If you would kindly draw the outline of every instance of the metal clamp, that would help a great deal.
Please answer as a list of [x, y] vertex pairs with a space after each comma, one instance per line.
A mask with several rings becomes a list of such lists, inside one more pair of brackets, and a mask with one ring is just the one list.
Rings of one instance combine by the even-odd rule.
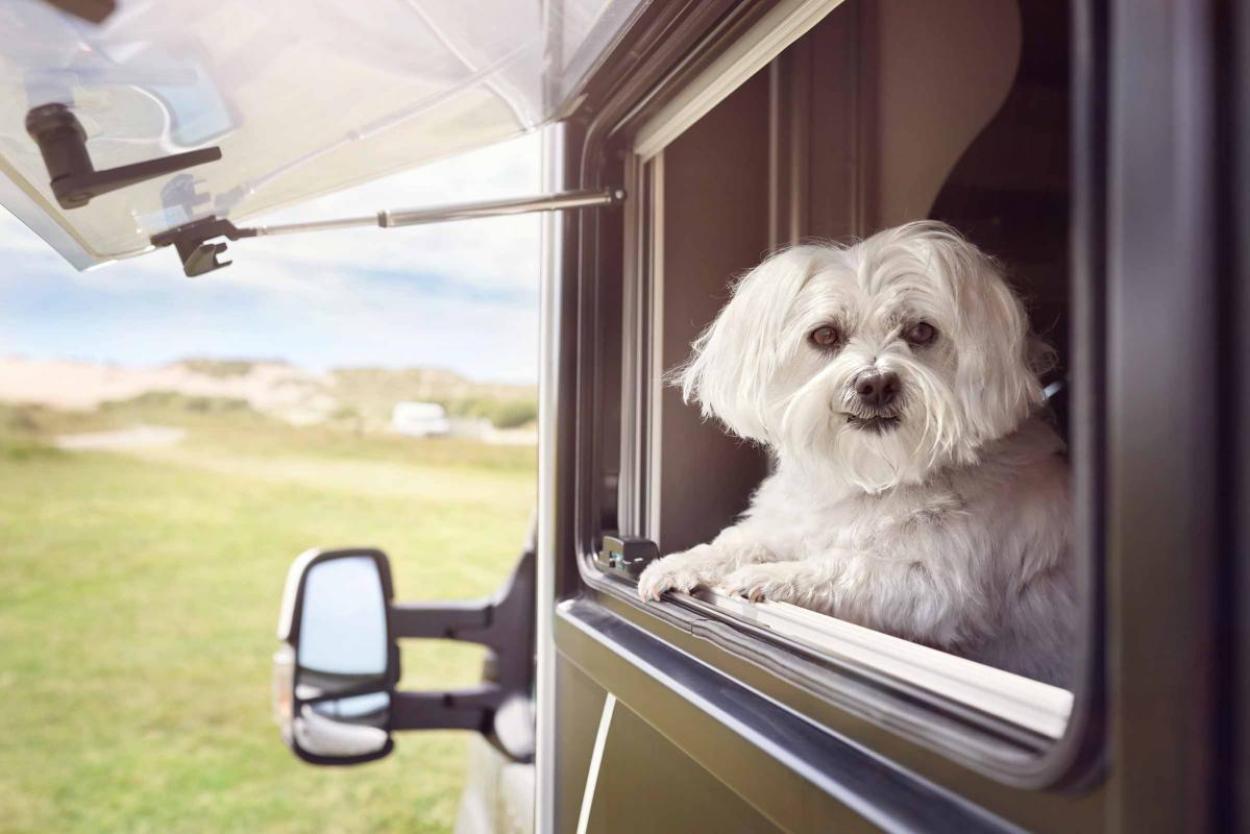
[[232, 241], [247, 237], [254, 237], [257, 233], [255, 229], [237, 227], [231, 221], [210, 216], [166, 231], [153, 236], [150, 241], [155, 247], [174, 246], [183, 264], [184, 274], [188, 277], [195, 277], [230, 265], [231, 261], [221, 261], [218, 257], [228, 249], [225, 242], [209, 243], [212, 239], [225, 238]]

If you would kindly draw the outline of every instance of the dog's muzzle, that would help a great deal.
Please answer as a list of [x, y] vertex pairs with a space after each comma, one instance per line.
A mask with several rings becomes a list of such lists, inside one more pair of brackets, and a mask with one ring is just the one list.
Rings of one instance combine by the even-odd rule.
[[865, 372], [856, 377], [853, 385], [856, 409], [846, 413], [847, 423], [860, 430], [881, 433], [897, 428], [901, 420], [898, 410], [898, 403], [903, 386], [897, 374], [891, 371], [873, 371]]

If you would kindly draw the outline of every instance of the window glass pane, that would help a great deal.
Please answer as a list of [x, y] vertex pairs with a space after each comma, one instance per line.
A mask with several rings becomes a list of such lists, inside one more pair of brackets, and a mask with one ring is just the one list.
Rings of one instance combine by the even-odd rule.
[[[0, 13], [0, 171], [11, 183], [0, 194], [7, 207], [79, 266], [142, 252], [153, 234], [206, 215], [241, 218], [516, 135], [551, 120], [637, 8], [639, 0], [415, 0], [366, 4], [335, 0], [286, 0], [258, 5], [247, 0], [165, 0], [127, 3], [99, 26], [82, 22], [46, 3], [12, 3]], [[39, 150], [24, 127], [27, 111], [52, 101], [70, 105], [84, 127], [95, 168], [102, 169], [210, 145], [221, 146], [222, 159], [179, 174], [163, 176], [96, 198], [88, 206], [67, 211], [57, 206]], [[548, 60], [553, 49], [565, 57], [560, 63]]]

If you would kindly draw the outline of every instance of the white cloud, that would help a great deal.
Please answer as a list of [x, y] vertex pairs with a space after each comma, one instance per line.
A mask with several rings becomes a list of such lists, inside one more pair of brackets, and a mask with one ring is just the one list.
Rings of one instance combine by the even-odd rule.
[[[256, 239], [234, 244], [237, 280], [255, 280], [259, 265], [280, 269], [280, 264], [318, 271], [366, 269], [386, 270], [407, 269], [423, 273], [455, 276], [457, 280], [476, 287], [532, 287], [537, 276], [539, 217], [526, 215], [384, 230], [370, 228]], [[253, 220], [265, 224], [372, 214], [381, 209], [410, 208], [537, 193], [539, 189], [539, 136], [532, 134], [297, 206]]]

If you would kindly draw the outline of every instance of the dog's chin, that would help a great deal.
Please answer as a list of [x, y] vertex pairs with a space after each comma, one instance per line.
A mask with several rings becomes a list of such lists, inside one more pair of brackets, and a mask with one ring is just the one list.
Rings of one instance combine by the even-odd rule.
[[876, 418], [848, 423], [841, 434], [833, 463], [848, 484], [869, 494], [878, 494], [906, 484], [917, 484], [927, 479], [929, 471], [928, 461], [916, 450], [916, 440], [906, 423], [899, 418]]
[[926, 483], [934, 471], [951, 462], [950, 451], [942, 442], [943, 436], [937, 431], [942, 415], [921, 407], [921, 402], [904, 400], [887, 409], [873, 410], [842, 402], [830, 409], [830, 393], [813, 386], [803, 396], [790, 399], [787, 411], [776, 420], [772, 444], [784, 466], [792, 466], [835, 488], [837, 484], [871, 494], [879, 494], [900, 486]]
[[814, 472], [821, 472], [855, 490], [871, 494], [879, 494], [900, 486], [920, 484], [928, 479], [936, 463], [932, 447], [926, 442], [923, 415], [900, 413], [870, 414], [841, 412], [825, 424], [825, 431], [813, 430], [800, 434], [807, 443], [800, 447], [787, 449], [789, 458], [800, 461], [801, 466]]

